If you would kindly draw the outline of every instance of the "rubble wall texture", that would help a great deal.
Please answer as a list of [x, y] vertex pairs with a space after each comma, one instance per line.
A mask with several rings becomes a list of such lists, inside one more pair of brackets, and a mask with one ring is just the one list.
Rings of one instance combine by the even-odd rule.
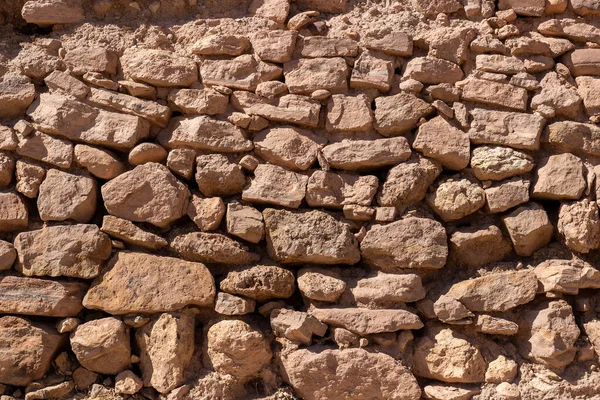
[[600, 2], [593, 0], [172, 0], [0, 0], [0, 400], [77, 399], [201, 400], [216, 399], [327, 400], [600, 399], [600, 299], [600, 214]]

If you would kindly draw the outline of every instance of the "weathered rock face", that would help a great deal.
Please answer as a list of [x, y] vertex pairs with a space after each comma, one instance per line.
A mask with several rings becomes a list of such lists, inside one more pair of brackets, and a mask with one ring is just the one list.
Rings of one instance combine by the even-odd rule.
[[444, 267], [448, 253], [446, 231], [440, 223], [431, 219], [410, 217], [387, 225], [374, 226], [370, 229], [361, 243], [361, 253], [365, 262], [385, 271], [393, 272], [400, 269], [413, 268], [423, 268], [438, 269]]
[[394, 332], [400, 330], [421, 329], [423, 325], [418, 316], [408, 311], [402, 310], [386, 310], [388, 309], [375, 310], [355, 308], [317, 308], [310, 310], [310, 314], [320, 321], [329, 325], [334, 326], [342, 327], [361, 336], [372, 334], [388, 332]]
[[129, 367], [130, 367], [131, 347], [129, 335], [129, 327], [117, 319], [112, 317], [94, 320], [78, 326], [71, 335], [70, 340], [72, 349], [81, 365], [87, 369], [98, 373], [114, 375]]
[[120, 175], [102, 186], [101, 191], [105, 206], [108, 212], [115, 216], [137, 222], [148, 222], [160, 227], [165, 227], [175, 220], [186, 214], [190, 193], [186, 186], [179, 181], [166, 167], [156, 163], [149, 163], [138, 166], [132, 170]]
[[264, 368], [270, 363], [272, 356], [268, 343], [262, 333], [254, 329], [245, 322], [238, 320], [225, 320], [216, 323], [209, 328], [207, 335], [208, 356], [212, 365], [218, 372], [231, 375], [240, 380], [246, 380], [256, 376]]
[[170, 247], [178, 253], [182, 258], [194, 261], [206, 263], [229, 264], [247, 264], [258, 260], [258, 255], [249, 251], [247, 247], [225, 235], [215, 233], [193, 232], [193, 233], [178, 235], [170, 242]]
[[290, 212], [282, 210], [266, 209], [263, 213], [266, 229], [267, 249], [273, 258], [283, 263], [300, 263], [339, 264], [353, 264], [359, 261], [360, 255], [357, 243], [348, 226], [336, 220], [330, 215], [320, 211], [302, 212]]
[[251, 298], [259, 301], [263, 301], [278, 298], [287, 298], [291, 296], [295, 289], [295, 278], [293, 273], [279, 266], [254, 266], [250, 268], [238, 271], [232, 271], [227, 274], [225, 278], [220, 284], [221, 290], [229, 293], [236, 294]]
[[213, 303], [216, 290], [213, 277], [203, 264], [184, 261], [169, 257], [163, 257], [140, 253], [118, 252], [111, 260], [101, 275], [95, 280], [85, 296], [84, 302], [86, 308], [97, 309], [116, 315], [120, 315], [139, 312], [151, 313], [177, 311], [189, 305], [208, 306]]
[[63, 341], [63, 337], [52, 326], [31, 322], [26, 319], [10, 316], [0, 317], [0, 348], [2, 352], [2, 369], [0, 373], [0, 382], [7, 385], [24, 386], [34, 380], [41, 379], [50, 368], [52, 360]]
[[41, 219], [45, 221], [56, 221], [73, 220], [81, 223], [85, 223], [89, 222], [95, 213], [98, 194], [97, 184], [95, 180], [87, 176], [72, 174], [57, 170], [52, 169], [46, 172], [46, 176], [39, 188], [39, 192], [37, 204]]
[[20, 233], [15, 239], [15, 247], [19, 256], [16, 268], [22, 274], [28, 276], [63, 276], [88, 279], [95, 278], [100, 272], [103, 262], [111, 256], [111, 244], [109, 238], [95, 225], [77, 224], [79, 225], [46, 227], [40, 230]]
[[152, 85], [161, 86], [189, 86], [198, 80], [198, 70], [196, 64], [190, 59], [179, 56], [169, 51], [161, 50], [132, 48], [127, 50], [121, 58], [121, 62], [124, 74], [132, 78]]
[[191, 360], [194, 350], [194, 331], [195, 327], [194, 318], [185, 313], [163, 313], [137, 331], [135, 336], [136, 342], [140, 349], [140, 365], [144, 386], [151, 386], [161, 393], [167, 393], [181, 385], [184, 380], [184, 373]]
[[[313, 347], [294, 351], [281, 357], [287, 380], [302, 397], [309, 400], [323, 400], [335, 398], [342, 398], [352, 393], [353, 398], [364, 400], [368, 399], [379, 400], [416, 400], [420, 398], [421, 391], [414, 377], [407, 368], [389, 356], [382, 353], [371, 353], [362, 349], [352, 349], [342, 350]], [[357, 386], [355, 380], [357, 376], [361, 376], [361, 385]], [[315, 374], [306, 375], [307, 368], [314, 370]], [[335, 372], [328, 366], [332, 364], [336, 366]]]

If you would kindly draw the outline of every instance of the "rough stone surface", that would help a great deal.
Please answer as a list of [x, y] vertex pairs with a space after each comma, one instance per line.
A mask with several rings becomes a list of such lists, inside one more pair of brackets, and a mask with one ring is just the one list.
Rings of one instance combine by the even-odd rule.
[[45, 221], [57, 221], [72, 220], [82, 223], [86, 223], [90, 221], [95, 213], [98, 194], [97, 182], [89, 176], [72, 174], [54, 169], [47, 171], [46, 176], [39, 189], [39, 193], [37, 203], [40, 218]]
[[298, 270], [297, 280], [298, 288], [303, 295], [312, 300], [328, 302], [335, 302], [344, 292], [346, 288], [346, 283], [335, 272], [328, 269], [316, 267], [306, 267]]
[[438, 116], [430, 120], [419, 127], [418, 132], [412, 145], [414, 149], [426, 156], [438, 160], [446, 169], [459, 170], [463, 169], [469, 164], [470, 152], [470, 142], [467, 134], [455, 127], [442, 117]]
[[347, 225], [334, 219], [331, 215], [320, 211], [300, 212], [291, 212], [283, 210], [267, 209], [263, 211], [266, 229], [267, 248], [271, 256], [278, 261], [285, 263], [353, 264], [360, 260], [360, 254], [356, 240]]
[[53, 359], [63, 341], [61, 335], [51, 326], [32, 322], [23, 318], [11, 316], [3, 316], [0, 320], [0, 340], [3, 357], [2, 363], [3, 367], [0, 373], [0, 382], [7, 385], [24, 386], [34, 380], [41, 379], [49, 370]]
[[585, 189], [586, 185], [583, 172], [583, 164], [579, 158], [571, 154], [565, 153], [566, 154], [554, 155], [540, 161], [536, 170], [536, 175], [531, 194], [533, 198], [557, 200], [563, 199], [568, 200], [575, 200], [579, 199]]
[[177, 311], [188, 305], [195, 305], [200, 307], [212, 305], [215, 294], [215, 288], [214, 279], [204, 265], [199, 263], [184, 261], [174, 258], [151, 255], [142, 253], [118, 252], [111, 260], [100, 276], [93, 282], [85, 297], [84, 302], [86, 308], [102, 310], [111, 314], [118, 315], [140, 312], [146, 312], [151, 313]]
[[554, 229], [548, 218], [546, 211], [538, 203], [530, 203], [529, 205], [521, 206], [503, 218], [504, 223], [512, 241], [515, 252], [519, 255], [524, 256], [530, 256], [534, 252], [550, 242]]
[[174, 53], [165, 50], [145, 49], [138, 49], [130, 48], [121, 57], [121, 64], [125, 75], [142, 82], [157, 86], [187, 86], [192, 84], [198, 80], [197, 65], [190, 59], [179, 56]]
[[291, 170], [308, 170], [317, 159], [317, 153], [324, 141], [319, 137], [308, 131], [290, 127], [269, 129], [258, 133], [254, 138], [254, 142], [255, 152], [269, 163], [281, 166]]
[[102, 186], [101, 191], [106, 209], [112, 215], [136, 222], [147, 222], [160, 227], [165, 227], [185, 214], [187, 209], [190, 193], [186, 186], [176, 179], [165, 166], [155, 163], [148, 163], [136, 167], [132, 170], [122, 174]]
[[383, 97], [378, 97], [375, 101], [375, 111], [374, 115], [375, 119], [374, 127], [381, 135], [390, 136], [400, 134], [408, 131], [415, 127], [420, 118], [424, 117], [433, 112], [433, 107], [426, 102], [411, 94], [404, 93], [400, 93], [393, 96]]
[[295, 289], [295, 278], [293, 273], [288, 270], [275, 266], [260, 265], [241, 270], [229, 272], [220, 283], [220, 289], [225, 292], [251, 298], [258, 301], [263, 301], [280, 298], [287, 298], [291, 296]]
[[54, 277], [63, 276], [87, 279], [95, 278], [99, 274], [105, 260], [109, 258], [111, 253], [111, 246], [109, 238], [95, 225], [77, 224], [78, 225], [56, 226], [46, 227], [39, 230], [19, 233], [14, 242], [18, 257], [18, 262], [15, 269], [26, 276], [49, 276]]
[[445, 229], [439, 222], [426, 218], [411, 217], [385, 225], [376, 225], [369, 230], [361, 243], [361, 254], [365, 262], [385, 271], [393, 272], [400, 269], [411, 268], [417, 268], [438, 269], [444, 267], [448, 253], [447, 241]]
[[457, 220], [475, 212], [485, 205], [485, 192], [478, 184], [472, 182], [467, 179], [454, 179], [450, 178], [441, 181], [435, 186], [433, 191], [427, 195], [425, 199], [427, 203], [440, 218], [446, 222]]
[[258, 255], [249, 251], [247, 247], [223, 234], [199, 232], [193, 232], [175, 236], [170, 243], [170, 247], [175, 251], [183, 258], [192, 261], [206, 263], [229, 264], [246, 264], [258, 260]]
[[480, 180], [501, 180], [515, 176], [523, 175], [532, 170], [534, 166], [533, 158], [523, 152], [506, 147], [494, 146], [481, 146], [473, 149], [470, 164], [474, 174]]
[[266, 204], [272, 204], [292, 208], [298, 208], [305, 196], [308, 177], [285, 169], [281, 167], [267, 164], [259, 164], [254, 172], [254, 177], [248, 187], [243, 190], [242, 195], [243, 200], [251, 203]]
[[365, 140], [346, 140], [341, 142], [328, 145], [323, 148], [323, 155], [332, 168], [344, 170], [349, 170], [370, 169], [393, 165], [410, 158], [411, 153], [410, 148], [406, 139], [402, 137], [390, 138], [373, 140], [369, 141]]

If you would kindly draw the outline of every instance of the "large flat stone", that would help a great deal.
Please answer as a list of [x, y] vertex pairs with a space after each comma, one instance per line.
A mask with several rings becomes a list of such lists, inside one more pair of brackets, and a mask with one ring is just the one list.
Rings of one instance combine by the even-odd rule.
[[318, 89], [323, 89], [335, 92], [339, 92], [345, 90], [347, 86], [348, 67], [344, 59], [340, 58], [316, 58], [312, 59], [306, 59], [294, 60], [284, 64], [284, 71], [285, 81], [291, 94], [309, 94]]
[[374, 310], [363, 308], [314, 308], [309, 310], [309, 313], [322, 322], [332, 326], [342, 327], [361, 336], [372, 334], [387, 332], [395, 332], [399, 330], [421, 329], [423, 325], [418, 316], [408, 311], [399, 309], [380, 309]]
[[221, 85], [234, 89], [254, 91], [259, 83], [271, 80], [276, 80], [280, 77], [282, 72], [281, 68], [274, 65], [262, 62], [252, 55], [245, 54], [232, 59], [210, 60], [203, 60], [200, 66], [200, 73], [204, 84], [215, 86]]
[[490, 144], [505, 145], [518, 149], [531, 150], [535, 150], [539, 149], [540, 143], [540, 137], [545, 124], [545, 119], [540, 115], [481, 109], [477, 108], [470, 111], [473, 118], [469, 132], [468, 131], [472, 144]]
[[120, 315], [134, 313], [154, 313], [175, 311], [191, 305], [202, 307], [213, 305], [216, 290], [214, 280], [207, 268], [201, 263], [184, 261], [180, 259], [133, 252], [118, 252], [112, 258], [104, 271], [92, 284], [83, 301], [86, 308], [100, 310], [115, 315]]
[[150, 126], [148, 122], [139, 117], [111, 112], [95, 108], [80, 102], [63, 96], [44, 93], [28, 108], [27, 113], [40, 130], [46, 133], [62, 136], [68, 139], [104, 146], [120, 150], [127, 150], [132, 148], [142, 139], [148, 136]]
[[338, 221], [328, 214], [320, 211], [298, 212], [292, 212], [283, 210], [265, 209], [263, 215], [266, 226], [267, 249], [270, 255], [276, 260], [283, 263], [349, 264], [354, 264], [361, 260], [357, 242], [347, 225]]
[[323, 155], [332, 168], [344, 170], [350, 170], [373, 169], [397, 164], [410, 158], [411, 151], [406, 138], [401, 137], [370, 140], [346, 140], [325, 146], [322, 151]]
[[156, 125], [164, 128], [168, 124], [171, 114], [171, 109], [167, 107], [152, 101], [140, 99], [136, 97], [103, 89], [91, 88], [91, 92], [87, 100], [94, 105], [111, 109], [116, 111], [141, 117]]
[[308, 176], [287, 170], [279, 166], [267, 164], [259, 164], [254, 172], [255, 176], [248, 187], [242, 192], [242, 199], [250, 203], [267, 204], [272, 204], [292, 208], [298, 208], [305, 196]]
[[258, 254], [250, 252], [248, 248], [237, 241], [225, 235], [216, 233], [195, 232], [175, 236], [169, 246], [178, 253], [183, 258], [188, 260], [206, 263], [227, 264], [248, 264], [259, 260]]
[[189, 86], [198, 80], [198, 69], [196, 64], [192, 59], [178, 55], [170, 51], [155, 49], [147, 49], [133, 47], [126, 49], [120, 60], [124, 75], [128, 76], [132, 79], [160, 87], [181, 86]]
[[324, 139], [314, 134], [310, 131], [291, 127], [277, 127], [264, 130], [258, 133], [254, 137], [254, 141], [255, 153], [270, 163], [292, 170], [306, 170], [312, 166], [317, 158], [317, 154], [320, 149], [326, 142]]
[[249, 115], [257, 115], [276, 122], [285, 122], [313, 128], [317, 127], [319, 119], [320, 103], [305, 96], [290, 94], [268, 100], [250, 92], [240, 91], [235, 91], [232, 96], [232, 105], [237, 109]]
[[5, 276], [0, 278], [0, 313], [7, 314], [18, 314], [51, 317], [69, 317], [76, 316], [83, 308], [82, 301], [88, 285], [78, 282], [57, 281], [33, 278], [12, 276]]

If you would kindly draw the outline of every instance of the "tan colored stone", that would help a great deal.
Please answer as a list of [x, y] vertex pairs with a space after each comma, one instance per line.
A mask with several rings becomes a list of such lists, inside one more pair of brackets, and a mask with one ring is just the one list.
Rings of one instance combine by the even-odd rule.
[[347, 88], [348, 68], [343, 58], [316, 58], [312, 59], [305, 59], [295, 60], [285, 63], [283, 72], [285, 77], [285, 81], [291, 94], [309, 94], [318, 89], [324, 89], [333, 92], [340, 92]]
[[24, 160], [19, 159], [16, 163], [16, 176], [17, 182], [15, 187], [17, 191], [29, 198], [34, 198], [38, 196], [39, 188], [46, 174], [46, 170], [37, 164]]
[[0, 231], [5, 232], [19, 231], [27, 229], [29, 219], [27, 207], [20, 196], [11, 192], [7, 192], [3, 193], [0, 193]]
[[241, 36], [222, 34], [215, 34], [202, 37], [192, 46], [191, 50], [193, 54], [207, 56], [238, 56], [244, 53], [249, 49], [250, 45], [248, 38]]
[[125, 89], [127, 93], [133, 96], [150, 100], [156, 99], [156, 89], [152, 86], [143, 83], [126, 80], [121, 80], [117, 82], [121, 88]]
[[301, 56], [309, 58], [328, 57], [356, 57], [358, 54], [358, 45], [356, 41], [346, 37], [337, 38], [333, 37], [317, 36], [306, 36], [301, 39], [299, 47]]
[[410, 158], [411, 154], [410, 148], [407, 141], [404, 137], [396, 137], [394, 138], [386, 138], [371, 140], [345, 140], [325, 146], [322, 151], [323, 155], [331, 167], [338, 169], [346, 170], [372, 169], [397, 164]]
[[533, 270], [539, 282], [539, 291], [547, 293], [549, 292], [570, 294], [574, 295], [578, 294], [581, 284], [582, 276], [584, 272], [580, 265], [577, 265], [566, 260], [560, 260], [548, 259], [537, 265]]
[[435, 188], [425, 198], [426, 202], [441, 219], [446, 222], [457, 220], [475, 212], [485, 205], [485, 193], [479, 184], [470, 181], [464, 178], [459, 179], [447, 178], [436, 184]]
[[43, 80], [51, 93], [56, 92], [63, 94], [71, 95], [81, 100], [85, 99], [88, 95], [90, 91], [90, 88], [78, 79], [65, 72], [55, 70]]
[[40, 186], [37, 204], [40, 218], [45, 221], [57, 221], [72, 220], [82, 223], [86, 223], [90, 221], [96, 211], [97, 193], [98, 192], [97, 185], [94, 179], [90, 177], [81, 175], [77, 175], [53, 169], [46, 172], [46, 177]]
[[194, 339], [195, 323], [193, 317], [185, 313], [163, 313], [156, 317], [152, 321], [137, 331], [135, 336], [136, 342], [140, 349], [140, 368], [144, 385], [153, 387], [160, 393], [164, 394], [169, 392], [184, 383], [185, 379], [184, 373], [192, 358], [194, 351]]
[[372, 128], [373, 118], [369, 100], [363, 95], [354, 96], [340, 95], [332, 95], [329, 100], [327, 106], [326, 130], [330, 132], [357, 132], [368, 131]]
[[108, 212], [112, 215], [135, 222], [148, 222], [159, 227], [165, 227], [182, 216], [186, 214], [190, 193], [186, 186], [176, 179], [165, 166], [155, 163], [146, 163], [133, 169], [104, 184], [101, 189], [104, 204]]
[[381, 134], [385, 136], [394, 136], [409, 131], [415, 127], [420, 119], [432, 113], [434, 109], [431, 105], [415, 96], [411, 94], [402, 92], [391, 96], [380, 96], [375, 99], [375, 119], [374, 128]]
[[237, 194], [241, 192], [246, 184], [246, 177], [241, 167], [237, 164], [230, 162], [226, 155], [218, 154], [209, 154], [207, 155], [199, 155], [196, 159], [196, 170], [195, 179], [201, 193], [206, 196], [228, 196]]
[[596, 156], [600, 154], [600, 141], [596, 138], [600, 137], [600, 128], [592, 124], [588, 124], [572, 121], [559, 121], [553, 123], [548, 126], [548, 136], [543, 138], [548, 143], [560, 150], [567, 152], [583, 153]]
[[308, 181], [307, 187], [306, 200], [309, 206], [314, 207], [326, 207], [339, 208], [343, 206], [353, 204], [365, 206], [369, 206], [377, 191], [378, 183], [377, 177], [371, 175], [363, 176], [347, 173], [335, 173], [318, 170], [313, 172]]
[[556, 116], [572, 119], [576, 118], [581, 110], [582, 100], [577, 91], [576, 87], [555, 72], [551, 71], [544, 76], [540, 83], [540, 88], [535, 96], [531, 99], [531, 108], [545, 117], [550, 118]]
[[380, 51], [395, 56], [411, 57], [413, 50], [413, 38], [406, 33], [398, 31], [389, 31], [384, 29], [380, 31], [375, 30], [368, 32], [364, 40], [365, 41], [365, 45], [369, 50]]
[[447, 294], [463, 303], [469, 310], [477, 312], [501, 312], [509, 310], [519, 305], [528, 303], [534, 299], [536, 294], [538, 285], [536, 277], [531, 271], [509, 271], [503, 272], [495, 273], [457, 283], [452, 286]]
[[445, 167], [449, 169], [458, 170], [464, 169], [468, 165], [470, 156], [470, 143], [468, 134], [465, 133], [457, 128], [442, 117], [438, 116], [428, 121], [419, 127], [417, 134], [413, 143], [413, 148], [428, 157], [438, 160]]
[[35, 380], [41, 379], [50, 369], [52, 360], [63, 342], [62, 337], [52, 326], [31, 322], [27, 319], [11, 316], [3, 316], [0, 320], [0, 347], [2, 354], [2, 363], [3, 367], [0, 373], [0, 382], [7, 385], [24, 386]]
[[563, 368], [574, 360], [577, 350], [575, 344], [581, 332], [576, 323], [571, 306], [564, 300], [543, 302], [536, 307], [525, 310], [521, 315], [521, 320], [519, 324], [519, 332], [516, 343], [522, 356], [534, 362], [553, 368]]
[[291, 208], [298, 208], [305, 196], [306, 188], [308, 177], [294, 172], [289, 171], [281, 167], [268, 164], [259, 164], [254, 172], [255, 177], [247, 188], [242, 191], [242, 200], [252, 203], [265, 204], [273, 204]]
[[586, 187], [586, 183], [583, 172], [583, 163], [578, 157], [568, 153], [553, 155], [540, 161], [535, 174], [535, 180], [530, 197], [537, 199], [568, 200], [576, 200], [580, 198]]
[[10, 270], [12, 266], [17, 257], [17, 252], [13, 246], [10, 242], [2, 241], [0, 239], [0, 271]]
[[425, 196], [429, 187], [435, 180], [441, 172], [442, 168], [439, 162], [424, 157], [416, 156], [405, 162], [401, 163], [389, 170], [385, 181], [377, 198], [378, 204], [385, 206], [393, 206], [400, 210], [405, 208], [422, 200]]
[[0, 151], [0, 187], [8, 187], [10, 184], [13, 178], [15, 167], [15, 159], [10, 155], [6, 153]]
[[284, 337], [292, 341], [306, 345], [310, 345], [312, 337], [311, 335], [324, 336], [328, 328], [327, 325], [323, 324], [311, 315], [304, 312], [294, 311], [283, 308], [272, 311], [270, 317], [270, 323], [274, 334], [279, 337]]
[[480, 267], [493, 262], [500, 261], [510, 253], [512, 249], [509, 241], [503, 237], [502, 232], [497, 226], [491, 225], [472, 226], [462, 227], [452, 234], [450, 238], [450, 248], [453, 256], [460, 264], [472, 267]]
[[220, 289], [225, 292], [246, 297], [262, 302], [267, 300], [290, 297], [294, 293], [295, 287], [295, 278], [293, 273], [280, 267], [267, 265], [257, 265], [246, 269], [230, 271], [220, 283]]
[[358, 302], [365, 305], [376, 305], [378, 308], [383, 307], [395, 308], [405, 302], [414, 302], [425, 298], [425, 290], [422, 285], [420, 276], [413, 274], [391, 274], [378, 271], [357, 279], [352, 279], [347, 283], [354, 299]]
[[471, 342], [468, 337], [454, 330], [443, 325], [433, 325], [426, 328], [426, 334], [415, 342], [414, 356], [415, 366], [413, 370], [416, 376], [452, 383], [483, 383], [487, 364], [480, 349]]
[[104, 215], [101, 230], [108, 235], [124, 242], [135, 246], [139, 246], [153, 250], [156, 250], [167, 245], [167, 241], [163, 238], [150, 232], [143, 230], [135, 225], [130, 221], [109, 215]]
[[[114, 315], [121, 315], [133, 313], [151, 313], [175, 311], [190, 305], [202, 307], [212, 305], [215, 294], [215, 286], [213, 277], [203, 264], [184, 261], [176, 258], [164, 257], [141, 253], [125, 252], [117, 252], [100, 276], [95, 280], [85, 296], [84, 303], [86, 308], [102, 310]], [[191, 286], [188, 282], [195, 282]]]
[[100, 272], [103, 262], [111, 256], [111, 246], [109, 238], [101, 232], [96, 225], [89, 225], [80, 224], [76, 225], [56, 226], [45, 227], [39, 230], [23, 232], [16, 236], [14, 243], [20, 259], [15, 269], [22, 274], [28, 276], [49, 276], [54, 277], [63, 276], [87, 279], [95, 278]]
[[115, 53], [103, 47], [87, 47], [81, 46], [67, 51], [64, 60], [69, 70], [74, 74], [80, 76], [86, 73], [91, 72], [105, 73], [109, 75], [115, 75], [117, 72], [117, 67], [118, 61]]
[[[299, 349], [287, 354], [282, 355], [282, 362], [285, 373], [286, 379], [302, 398], [309, 400], [341, 399], [350, 392], [355, 399], [388, 400], [416, 400], [420, 398], [421, 391], [415, 378], [405, 366], [386, 354], [369, 352], [363, 349], [348, 349], [342, 350], [326, 348], [322, 346], [315, 346], [304, 349]], [[361, 385], [356, 385], [356, 376], [361, 376]], [[334, 372], [329, 366], [333, 363], [338, 366]], [[307, 369], [315, 371], [309, 377], [306, 373]], [[403, 382], [402, 386], [396, 383]]]
[[196, 116], [198, 117], [184, 118], [180, 117], [172, 119], [169, 128], [160, 132], [157, 138], [160, 144], [169, 149], [180, 147], [187, 147], [199, 150], [203, 150], [215, 152], [239, 152], [250, 151], [253, 147], [252, 142], [245, 138], [242, 130], [231, 123], [226, 121], [220, 121], [207, 116]]
[[421, 329], [423, 325], [418, 316], [408, 311], [397, 309], [375, 309], [377, 310], [358, 308], [312, 308], [308, 312], [320, 321], [329, 325], [334, 326], [342, 327], [352, 332], [362, 336], [372, 334], [386, 332], [394, 332], [400, 330]]
[[557, 228], [560, 234], [564, 237], [566, 245], [575, 252], [586, 253], [599, 247], [600, 245], [600, 221], [597, 204], [589, 199], [585, 199], [575, 202], [562, 202], [559, 209], [559, 216]]
[[471, 128], [468, 133], [473, 144], [492, 144], [509, 146], [516, 149], [533, 150], [539, 150], [540, 138], [545, 122], [544, 118], [535, 114], [519, 113], [481, 109], [477, 108], [470, 111], [473, 119], [471, 123]]
[[438, 269], [444, 267], [448, 254], [447, 239], [444, 227], [438, 222], [432, 219], [415, 217], [410, 217], [385, 225], [373, 225], [360, 244], [363, 261], [380, 269], [389, 272], [395, 272], [402, 269], [411, 268]]
[[448, 324], [460, 324], [465, 321], [470, 322], [470, 318], [474, 316], [464, 305], [452, 297], [445, 295], [440, 295], [433, 305], [433, 310], [437, 318], [441, 321]]
[[230, 264], [247, 264], [258, 260], [258, 255], [249, 251], [247, 247], [225, 235], [215, 233], [195, 232], [175, 236], [169, 246], [183, 258], [192, 261], [207, 263]]
[[15, 118], [21, 116], [34, 99], [36, 94], [35, 87], [26, 76], [11, 74], [6, 74], [0, 84], [0, 101], [3, 105], [2, 109], [0, 112], [0, 118]]
[[597, 94], [600, 90], [600, 78], [585, 76], [580, 76], [576, 78], [578, 94], [582, 98], [584, 107], [586, 112], [588, 116], [591, 116], [600, 114], [600, 101]]
[[280, 67], [260, 61], [257, 57], [249, 54], [244, 54], [233, 59], [209, 60], [203, 60], [200, 66], [200, 74], [204, 84], [214, 86], [224, 86], [234, 89], [254, 91], [258, 83], [271, 80], [277, 80], [281, 75], [282, 71]]
[[237, 315], [243, 315], [251, 313], [255, 311], [256, 303], [254, 300], [244, 298], [227, 293], [223, 292], [219, 292], [217, 295], [215, 305], [215, 312], [219, 313], [219, 314], [232, 316]]
[[518, 178], [513, 178], [508, 180], [500, 182], [497, 184], [485, 189], [486, 201], [486, 208], [491, 213], [497, 213], [505, 211], [511, 208], [529, 201], [529, 192], [530, 184], [529, 180]]
[[250, 38], [254, 52], [262, 61], [269, 62], [284, 63], [290, 61], [296, 45], [297, 33], [296, 31], [277, 30], [267, 31], [261, 31], [263, 30], [257, 32]]
[[[562, 61], [569, 67], [572, 75], [576, 77], [584, 75], [591, 75], [596, 76], [600, 75], [600, 49], [592, 48], [588, 48], [584, 49], [577, 49], [572, 52], [565, 55]], [[574, 28], [577, 30], [578, 26]]]
[[83, 309], [82, 300], [88, 285], [78, 282], [56, 281], [42, 279], [11, 276], [2, 276], [0, 280], [0, 312], [4, 314], [18, 314], [51, 317], [67, 317], [76, 315]]
[[195, 62], [191, 59], [181, 56], [169, 51], [154, 49], [145, 49], [134, 47], [126, 49], [120, 60], [124, 75], [151, 85], [162, 87], [181, 86], [189, 86], [198, 80], [198, 69]]
[[471, 159], [471, 167], [474, 174], [479, 180], [501, 180], [515, 176], [523, 175], [532, 170], [534, 166], [533, 158], [523, 152], [506, 147], [494, 146], [481, 146], [473, 149]]
[[454, 84], [463, 78], [464, 74], [461, 68], [456, 64], [449, 61], [433, 57], [417, 57], [411, 59], [406, 65], [403, 76], [403, 81], [410, 78], [426, 84], [430, 84], [449, 83]]
[[519, 58], [497, 54], [481, 54], [476, 56], [476, 68], [481, 71], [504, 74], [515, 74], [525, 71], [524, 63]]
[[41, 1], [27, 1], [21, 10], [21, 15], [25, 21], [42, 26], [48, 26], [56, 24], [77, 24], [83, 22], [85, 18], [81, 0], [43, 0]]
[[166, 165], [173, 173], [178, 175], [186, 179], [191, 179], [195, 162], [196, 155], [196, 151], [192, 149], [181, 148], [183, 149], [174, 149], [170, 151], [167, 157]]
[[245, 381], [257, 376], [261, 370], [270, 363], [272, 355], [268, 342], [260, 331], [256, 330], [246, 323], [239, 320], [223, 320], [211, 326], [208, 331], [207, 338], [208, 356], [212, 365], [218, 373], [231, 375], [240, 380]]
[[464, 385], [458, 386], [434, 383], [426, 385], [423, 389], [423, 391], [426, 397], [433, 400], [469, 400], [476, 394], [480, 393], [480, 389], [478, 387], [474, 386], [465, 387]]
[[217, 229], [221, 222], [226, 210], [223, 200], [219, 197], [203, 198], [193, 195], [187, 210], [187, 214], [201, 231], [209, 231]]
[[256, 17], [266, 18], [281, 24], [285, 22], [290, 8], [289, 0], [253, 0], [248, 7], [248, 12], [252, 15]]
[[149, 123], [137, 116], [127, 115], [102, 110], [63, 96], [44, 93], [28, 108], [27, 113], [42, 132], [62, 136], [68, 139], [104, 146], [120, 150], [126, 150], [134, 147], [137, 142], [149, 135]]
[[308, 131], [290, 127], [279, 127], [262, 131], [255, 135], [254, 140], [255, 153], [270, 163], [284, 167], [293, 170], [308, 170], [317, 159], [317, 153], [321, 146], [325, 144], [324, 140]]
[[475, 330], [482, 333], [496, 335], [508, 335], [508, 336], [517, 334], [519, 326], [515, 322], [485, 314], [481, 314], [477, 316], [475, 323]]
[[321, 106], [319, 102], [313, 100], [308, 97], [294, 94], [287, 94], [283, 96], [269, 99], [264, 98], [250, 92], [242, 91], [237, 91], [232, 94], [232, 103], [233, 107], [247, 114], [262, 117], [272, 121], [290, 123], [313, 128], [317, 127], [319, 118], [319, 114]]
[[545, 10], [545, 0], [528, 0], [524, 1], [508, 0], [500, 0], [498, 6], [500, 10], [512, 9], [519, 15], [533, 17], [539, 17], [543, 15]]
[[518, 371], [518, 364], [513, 360], [504, 356], [505, 355], [500, 355], [493, 360], [489, 362], [488, 368], [485, 377], [485, 381], [489, 383], [512, 382], [516, 378]]
[[282, 263], [348, 264], [354, 264], [361, 260], [357, 242], [347, 225], [338, 221], [330, 215], [321, 211], [293, 212], [284, 210], [266, 209], [263, 212], [266, 228], [267, 249], [271, 257]]
[[554, 229], [543, 207], [536, 203], [531, 203], [528, 205], [519, 207], [514, 211], [502, 218], [505, 224], [511, 238], [516, 254], [523, 256], [530, 256], [537, 250], [543, 247], [550, 242]]
[[77, 144], [74, 149], [74, 158], [77, 164], [83, 167], [91, 174], [101, 179], [108, 180], [113, 179], [125, 171], [125, 167], [121, 161], [112, 153], [108, 151], [94, 147], [81, 144]]
[[187, 115], [197, 115], [202, 114], [213, 115], [222, 114], [226, 111], [229, 100], [228, 96], [222, 94], [211, 88], [205, 88], [203, 89], [177, 89], [170, 92], [168, 96], [169, 105], [176, 111], [182, 112]]
[[119, 394], [125, 394], [132, 395], [137, 393], [143, 386], [143, 381], [139, 377], [129, 370], [125, 370], [118, 374], [115, 378], [115, 392]]
[[137, 145], [137, 146], [130, 150], [128, 157], [128, 164], [135, 166], [140, 165], [151, 162], [156, 163], [160, 163], [164, 161], [167, 157], [167, 152], [164, 148], [157, 144], [148, 142], [144, 142]]
[[70, 340], [71, 347], [80, 364], [87, 369], [94, 372], [114, 375], [131, 366], [130, 360], [131, 354], [131, 348], [129, 335], [129, 327], [119, 320], [113, 317], [109, 317], [90, 321], [80, 325], [71, 333]]
[[25, 137], [17, 133], [18, 145], [16, 150], [18, 155], [30, 158], [34, 160], [41, 161], [60, 168], [70, 168], [73, 160], [73, 146], [69, 141], [59, 138], [54, 137], [36, 131]]
[[390, 89], [394, 71], [393, 57], [381, 53], [373, 52], [369, 50], [363, 50], [355, 62], [352, 71], [350, 79], [350, 87], [356, 89], [376, 89], [382, 92], [386, 92]]
[[503, 83], [471, 78], [466, 83], [463, 88], [461, 98], [466, 101], [470, 101], [519, 111], [526, 111], [528, 101], [528, 97], [526, 89]]
[[335, 302], [344, 292], [346, 288], [346, 283], [341, 279], [337, 273], [329, 269], [314, 267], [304, 267], [298, 271], [297, 282], [300, 292], [309, 299], [314, 300], [328, 302]]
[[10, 128], [6, 126], [0, 125], [0, 150], [15, 150], [17, 146], [17, 140], [14, 131]]
[[88, 102], [94, 105], [114, 110], [123, 113], [141, 117], [154, 124], [164, 128], [168, 124], [171, 114], [171, 109], [168, 107], [149, 100], [145, 100], [132, 96], [103, 89], [91, 88], [91, 93], [88, 97]]
[[233, 203], [229, 203], [227, 206], [227, 215], [226, 219], [227, 231], [230, 235], [236, 236], [247, 241], [254, 243], [259, 243], [264, 236], [264, 224], [262, 214], [256, 208]]

